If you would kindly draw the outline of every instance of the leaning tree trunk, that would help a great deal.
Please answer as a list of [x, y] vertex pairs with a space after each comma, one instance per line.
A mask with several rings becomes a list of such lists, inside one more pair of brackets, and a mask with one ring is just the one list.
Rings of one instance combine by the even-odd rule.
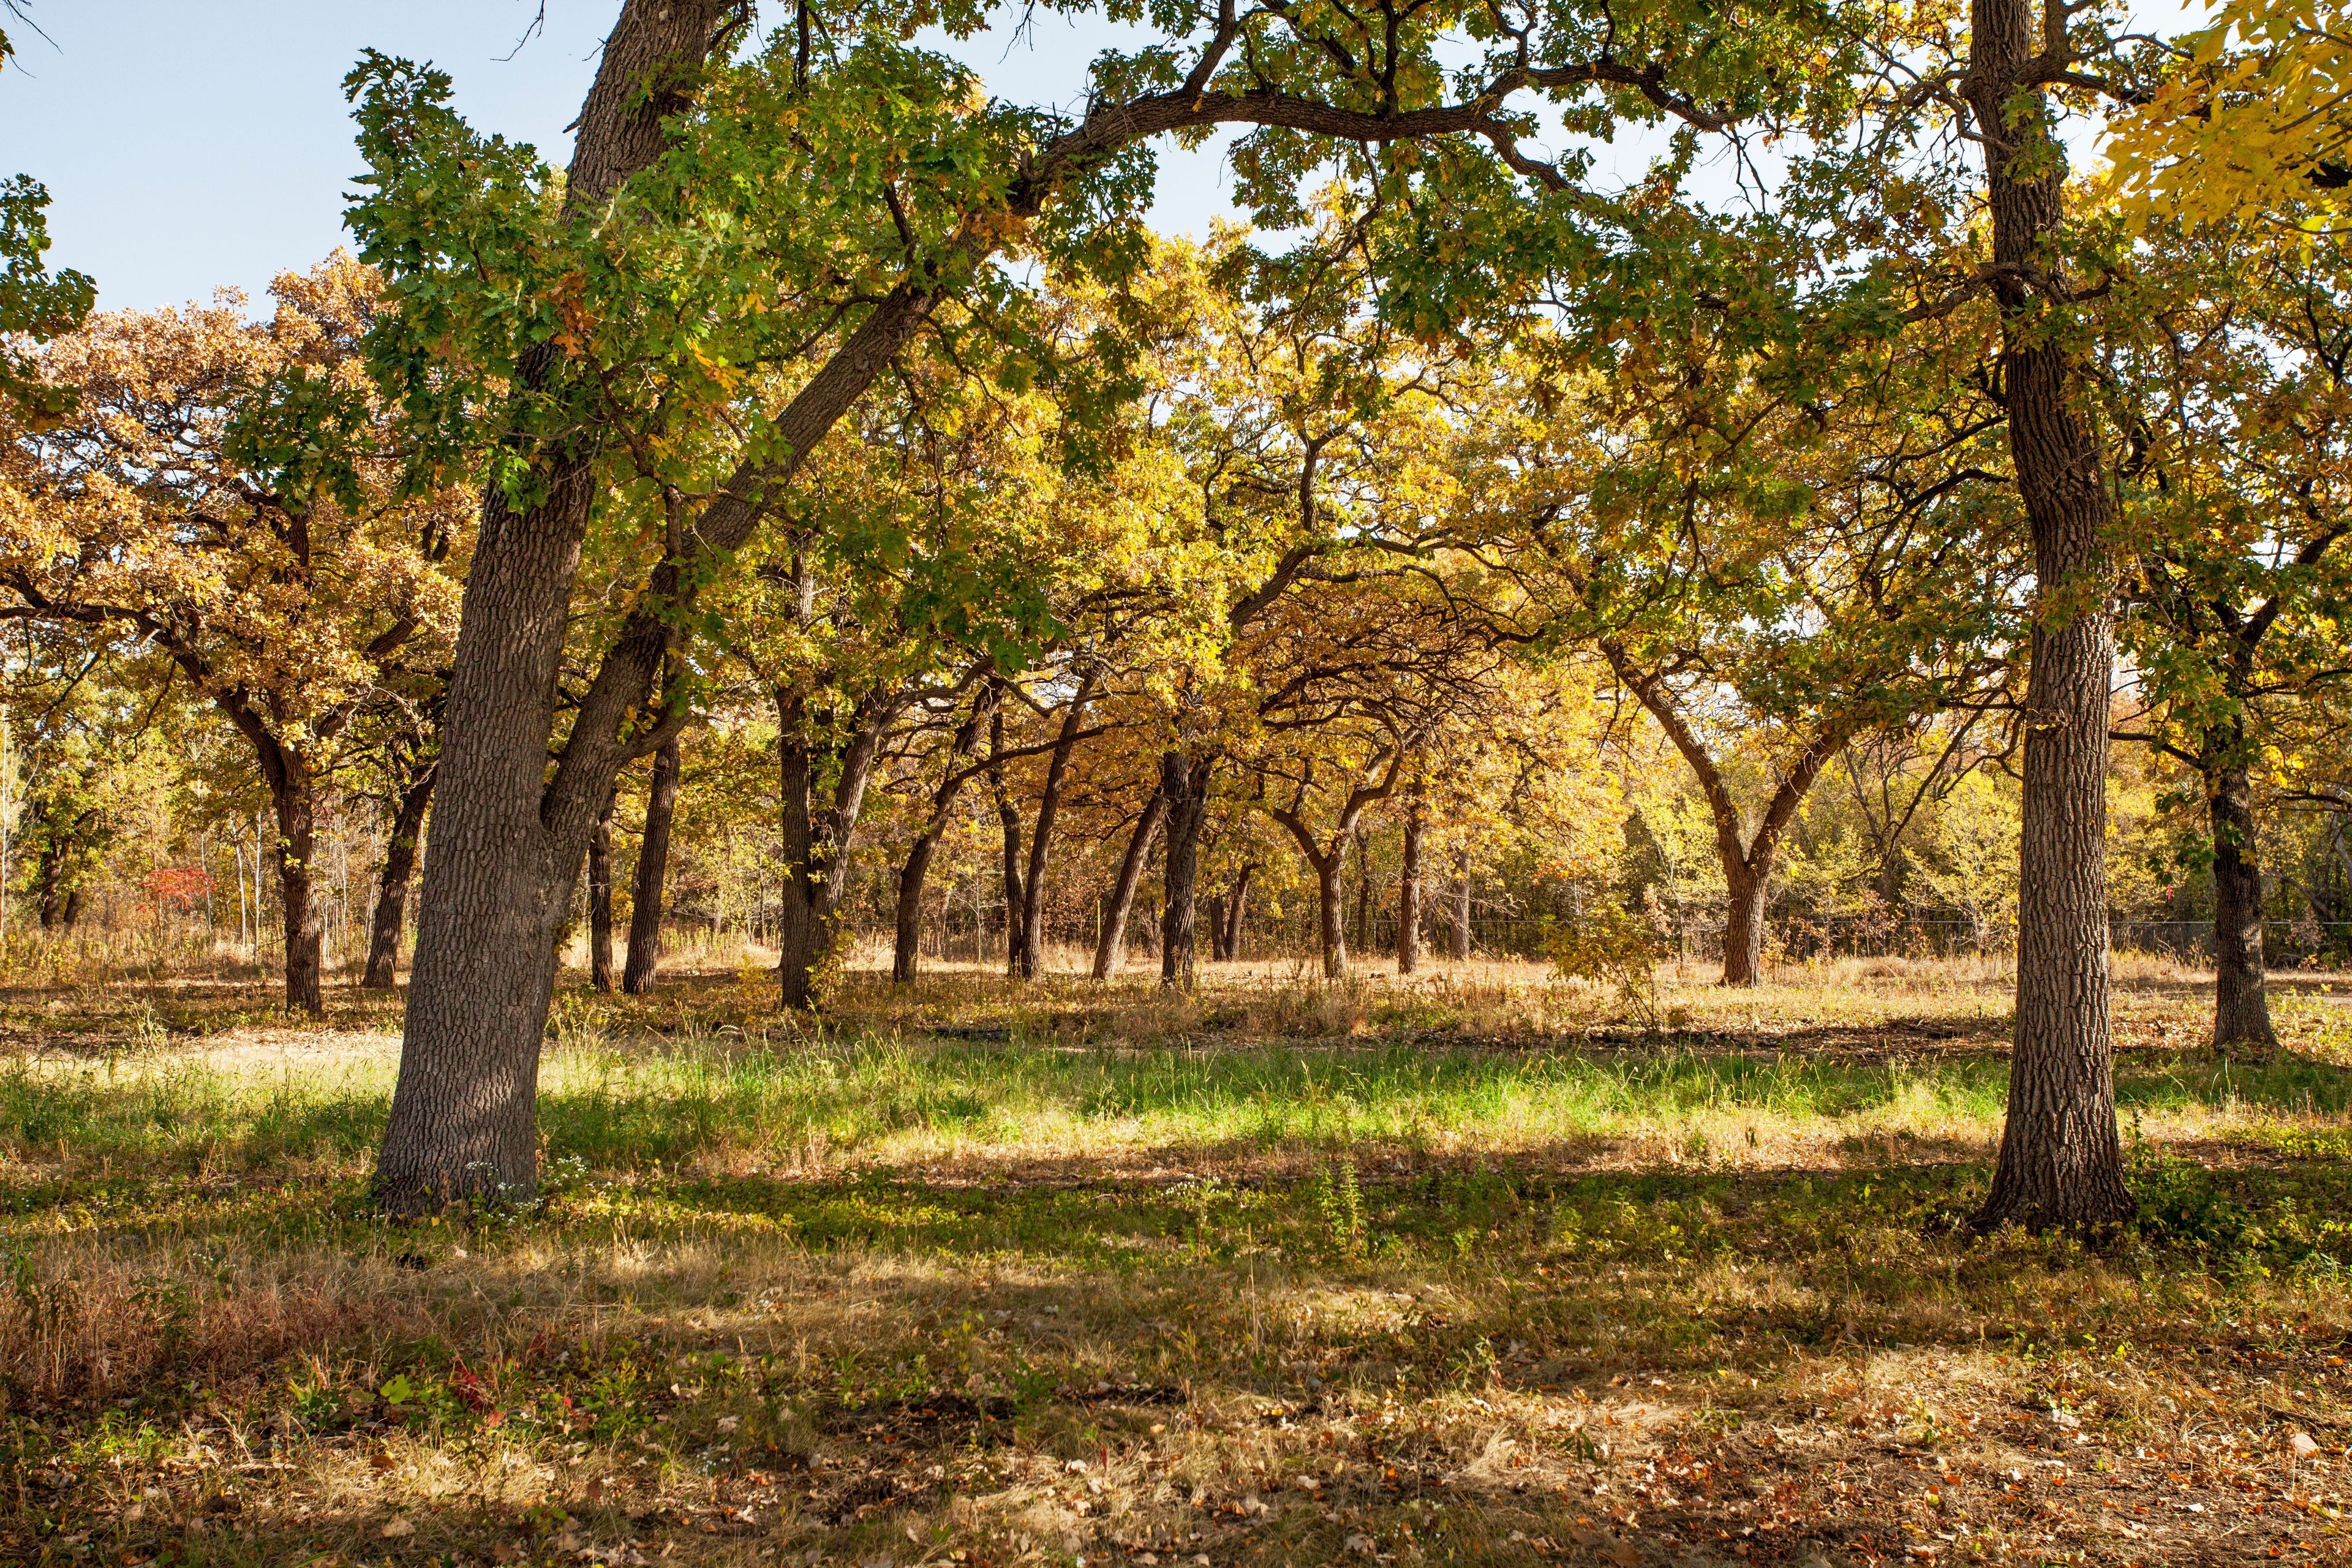
[[[401, 1065], [375, 1180], [377, 1200], [394, 1214], [413, 1215], [464, 1195], [531, 1192], [536, 1179], [535, 1089], [556, 967], [555, 944], [594, 809], [618, 760], [595, 734], [551, 811], [547, 754], [580, 550], [596, 490], [595, 462], [614, 435], [596, 420], [577, 417], [559, 437], [524, 451], [538, 487], [528, 506], [514, 507], [503, 480], [488, 485], [446, 697], [438, 812], [427, 851]], [[625, 0], [582, 110], [564, 197], [568, 216], [592, 211], [659, 154], [711, 42], [720, 0]], [[524, 352], [513, 375], [518, 401], [572, 405], [572, 369], [559, 346], [545, 342]]]
[[632, 912], [621, 990], [629, 994], [644, 994], [651, 988], [657, 973], [668, 848], [679, 785], [681, 766], [678, 740], [672, 736], [656, 752], [633, 888]]
[[1414, 973], [1419, 961], [1424, 816], [1417, 804], [1406, 816], [1403, 828], [1395, 963], [1400, 974]]
[[439, 809], [426, 853], [402, 1062], [377, 1176], [379, 1200], [396, 1214], [414, 1214], [468, 1194], [530, 1190], [536, 1180], [535, 1089], [564, 914], [585, 842], [551, 830], [541, 816], [556, 676], [568, 618], [570, 584], [595, 481], [585, 460], [562, 465], [546, 500], [524, 513], [511, 512], [493, 486], [461, 613], [459, 645], [447, 700]]
[[2216, 897], [2215, 934], [2216, 1001], [2214, 1043], [2217, 1047], [2248, 1046], [2266, 1050], [2275, 1048], [2278, 1042], [2267, 1005], [2263, 924], [2263, 886], [2248, 769], [2241, 763], [2223, 766], [2208, 778]]
[[1196, 973], [1197, 872], [1199, 843], [1206, 814], [1210, 759], [1191, 760], [1184, 752], [1171, 750], [1162, 754], [1162, 791], [1168, 801], [1167, 844], [1164, 868], [1161, 958], [1162, 985], [1191, 987]]
[[935, 851], [940, 834], [928, 830], [918, 837], [901, 868], [897, 889], [892, 978], [894, 984], [909, 984], [916, 978], [919, 941], [921, 900], [929, 865]]
[[1216, 937], [1217, 956], [1223, 962], [1238, 962], [1241, 957], [1241, 943], [1245, 920], [1249, 887], [1258, 867], [1253, 862], [1243, 865], [1221, 904], [1220, 918], [1222, 924]]
[[285, 777], [272, 782], [278, 830], [274, 849], [285, 917], [283, 921], [287, 1008], [315, 1016], [323, 1015], [322, 972], [323, 915], [314, 895], [316, 840], [314, 787], [306, 772], [290, 762]]
[[2016, 1005], [2008, 1116], [1990, 1190], [1977, 1224], [2084, 1227], [2123, 1222], [2133, 1213], [2116, 1125], [2112, 1045], [2105, 826], [2114, 642], [2106, 539], [2112, 519], [2099, 446], [2073, 406], [2074, 375], [2065, 333], [2052, 318], [2064, 307], [2042, 292], [2056, 284], [2066, 164], [2040, 89], [2026, 84], [2039, 64], [2039, 31], [2031, 0], [1972, 0], [1970, 70], [1961, 84], [1985, 151], [1996, 299], [2003, 315], [2000, 372], [2012, 458], [2034, 545], [2036, 586], [2024, 738]]
[[1156, 789], [1149, 799], [1130, 837], [1109, 899], [1092, 965], [1092, 978], [1106, 981], [1118, 972], [1125, 958], [1127, 929], [1135, 898], [1165, 815], [1167, 797], [1163, 787]]
[[415, 866], [417, 846], [436, 772], [429, 765], [401, 797], [386, 847], [372, 922], [371, 940], [362, 988], [386, 990], [396, 987], [399, 948], [404, 927], [406, 902]]
[[617, 793], [608, 794], [604, 807], [596, 822], [588, 852], [588, 895], [592, 985], [596, 992], [609, 994], [614, 984], [614, 939], [612, 858], [613, 847], [612, 825]]
[[1769, 869], [1744, 865], [1726, 865], [1725, 869], [1729, 892], [1724, 937], [1722, 984], [1728, 986], [1756, 986], [1761, 984], [1765, 931], [1765, 916], [1769, 888]]

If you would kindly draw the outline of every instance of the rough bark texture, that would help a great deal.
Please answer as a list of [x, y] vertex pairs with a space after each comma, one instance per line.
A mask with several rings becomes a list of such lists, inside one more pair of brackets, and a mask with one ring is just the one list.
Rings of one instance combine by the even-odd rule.
[[1164, 890], [1161, 932], [1162, 984], [1190, 988], [1196, 973], [1197, 868], [1200, 837], [1206, 815], [1208, 789], [1215, 761], [1213, 756], [1194, 757], [1172, 749], [1162, 755], [1161, 793], [1167, 803], [1167, 843], [1163, 876]]
[[[2213, 849], [2213, 873], [2216, 893], [2215, 938], [2216, 1001], [2214, 1043], [2217, 1047], [2249, 1047], [2269, 1051], [2279, 1044], [2267, 1005], [2263, 924], [2263, 884], [2248, 771], [2243, 765], [2224, 765], [2207, 778]], [[2236, 747], [2219, 754], [2233, 755]]]
[[2037, 585], [2025, 729], [2016, 1006], [2008, 1116], [1990, 1191], [1978, 1224], [2084, 1227], [2117, 1224], [2132, 1215], [2115, 1112], [2105, 834], [2113, 637], [2106, 550], [2111, 516], [2098, 446], [2072, 405], [2073, 365], [2046, 316], [2055, 306], [2027, 279], [2056, 277], [2055, 258], [2044, 251], [2062, 224], [2065, 161], [2052, 134], [2042, 91], [2021, 85], [2033, 71], [2039, 40], [2031, 0], [1972, 0], [1970, 69], [1961, 84], [1985, 151], [1997, 300], [2002, 312], [2001, 379], [2012, 459], [2033, 541]]
[[314, 864], [316, 839], [314, 787], [309, 773], [288, 757], [289, 765], [271, 778], [278, 832], [272, 848], [277, 864], [282, 903], [287, 1008], [315, 1016], [323, 1015], [322, 972], [323, 913], [315, 898]]
[[1114, 975], [1125, 961], [1127, 930], [1134, 900], [1166, 812], [1167, 797], [1163, 787], [1155, 789], [1133, 829], [1111, 892], [1092, 964], [1092, 978], [1106, 981]]
[[[414, 1214], [470, 1194], [531, 1191], [536, 1180], [535, 1089], [562, 920], [590, 828], [622, 760], [621, 716], [643, 702], [669, 636], [657, 626], [652, 658], [593, 685], [551, 784], [546, 775], [558, 673], [581, 546], [595, 490], [593, 462], [612, 433], [591, 420], [538, 455], [546, 489], [519, 510], [498, 483], [487, 488], [446, 700], [438, 813], [427, 851], [402, 1060], [376, 1177], [377, 1199], [394, 1213]], [[663, 120], [685, 107], [684, 82], [701, 67], [725, 7], [712, 0], [625, 0], [583, 105], [566, 189], [566, 216], [583, 216], [661, 153]], [[555, 346], [529, 351], [516, 370], [521, 396], [555, 389], [569, 372]]]
[[591, 982], [595, 992], [610, 994], [614, 985], [614, 922], [612, 862], [613, 843], [612, 826], [616, 797], [608, 793], [604, 808], [593, 829], [589, 850], [587, 896], [590, 931]]
[[417, 847], [436, 773], [429, 764], [401, 795], [385, 850], [372, 921], [371, 942], [362, 984], [363, 988], [387, 990], [396, 987], [399, 950], [404, 928], [406, 900], [415, 872]]
[[1318, 881], [1318, 935], [1325, 978], [1334, 980], [1344, 978], [1348, 973], [1349, 956], [1345, 928], [1343, 879], [1345, 858], [1343, 840], [1341, 847], [1315, 867]]
[[1761, 984], [1765, 939], [1765, 919], [1769, 883], [1769, 860], [1764, 866], [1737, 862], [1725, 866], [1728, 896], [1723, 942], [1723, 984], [1750, 987]]
[[1420, 950], [1422, 910], [1423, 850], [1425, 813], [1417, 800], [1406, 815], [1403, 829], [1396, 946], [1398, 973], [1410, 974], [1417, 971]]
[[672, 736], [656, 752], [634, 882], [631, 920], [621, 989], [626, 994], [635, 995], [647, 993], [657, 976], [667, 856], [680, 779], [680, 755], [677, 739]]

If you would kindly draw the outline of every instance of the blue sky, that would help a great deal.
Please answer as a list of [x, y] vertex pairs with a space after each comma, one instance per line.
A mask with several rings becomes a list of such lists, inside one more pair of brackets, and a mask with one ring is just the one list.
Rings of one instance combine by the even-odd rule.
[[[102, 308], [142, 308], [209, 299], [215, 286], [240, 286], [257, 302], [276, 272], [313, 263], [343, 240], [340, 216], [350, 177], [360, 170], [340, 82], [363, 47], [434, 61], [454, 76], [460, 108], [478, 126], [533, 142], [558, 163], [569, 148], [564, 132], [593, 72], [595, 47], [616, 11], [614, 0], [547, 0], [545, 30], [517, 49], [538, 0], [31, 0], [26, 10], [48, 38], [11, 24], [21, 58], [0, 76], [0, 174], [31, 173], [51, 192], [52, 264], [81, 268], [97, 278]], [[1029, 103], [1076, 103], [1090, 58], [1125, 30], [1042, 16], [1024, 41], [992, 35], [960, 49], [998, 93]], [[1197, 233], [1228, 206], [1222, 156], [1214, 146], [1189, 155], [1163, 146], [1156, 226]], [[2178, 26], [2178, 0], [2143, 0], [2149, 21]]]
[[[0, 174], [31, 173], [51, 192], [52, 265], [79, 267], [97, 278], [102, 308], [143, 308], [207, 299], [217, 285], [241, 286], [257, 300], [276, 272], [314, 262], [344, 240], [340, 217], [350, 177], [360, 169], [340, 82], [363, 47], [434, 61], [454, 76], [460, 108], [477, 126], [531, 142], [560, 163], [570, 145], [564, 132], [594, 70], [593, 52], [616, 11], [612, 0], [547, 0], [545, 30], [517, 50], [537, 0], [33, 0], [26, 11], [49, 39], [10, 23], [20, 60], [0, 75]], [[1002, 37], [978, 41], [964, 52], [998, 90], [1029, 101], [1074, 101], [1088, 61], [1112, 33], [1046, 19], [1011, 54]], [[1221, 161], [1211, 152], [1188, 157], [1167, 151], [1156, 223], [1196, 232], [1224, 207]]]

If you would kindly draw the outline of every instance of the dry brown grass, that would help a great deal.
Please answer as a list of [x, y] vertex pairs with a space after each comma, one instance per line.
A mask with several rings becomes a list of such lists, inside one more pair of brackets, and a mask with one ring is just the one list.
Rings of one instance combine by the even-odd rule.
[[325, 1026], [268, 1020], [248, 988], [197, 981], [14, 997], [0, 1023], [17, 1057], [0, 1086], [0, 1557], [80, 1564], [624, 1563], [1463, 1563], [1610, 1564], [2298, 1561], [2337, 1553], [2352, 1405], [2347, 1026], [2331, 981], [2290, 990], [2278, 1059], [2229, 1063], [2201, 1051], [2194, 975], [2135, 969], [2121, 1001], [2125, 1093], [2151, 1222], [2108, 1251], [1958, 1230], [1997, 1129], [2002, 978], [1992, 969], [1877, 963], [1798, 968], [1744, 995], [1670, 976], [1679, 1032], [1654, 1041], [1610, 1017], [1607, 1000], [1505, 965], [1324, 986], [1294, 973], [1216, 973], [1196, 997], [942, 974], [909, 997], [854, 979], [824, 1029], [767, 1025], [765, 979], [715, 973], [628, 1005], [567, 995], [546, 1086], [552, 1188], [544, 1205], [391, 1228], [362, 1201], [394, 1041], [380, 1005], [340, 994]]

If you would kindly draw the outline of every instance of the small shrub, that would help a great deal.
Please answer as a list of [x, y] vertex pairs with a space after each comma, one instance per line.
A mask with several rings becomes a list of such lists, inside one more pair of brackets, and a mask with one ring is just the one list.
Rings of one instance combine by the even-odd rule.
[[1663, 1020], [1655, 972], [1667, 952], [1667, 941], [1655, 921], [1605, 901], [1588, 910], [1578, 921], [1554, 927], [1547, 942], [1547, 952], [1559, 977], [1608, 985], [1647, 1031], [1656, 1033]]

